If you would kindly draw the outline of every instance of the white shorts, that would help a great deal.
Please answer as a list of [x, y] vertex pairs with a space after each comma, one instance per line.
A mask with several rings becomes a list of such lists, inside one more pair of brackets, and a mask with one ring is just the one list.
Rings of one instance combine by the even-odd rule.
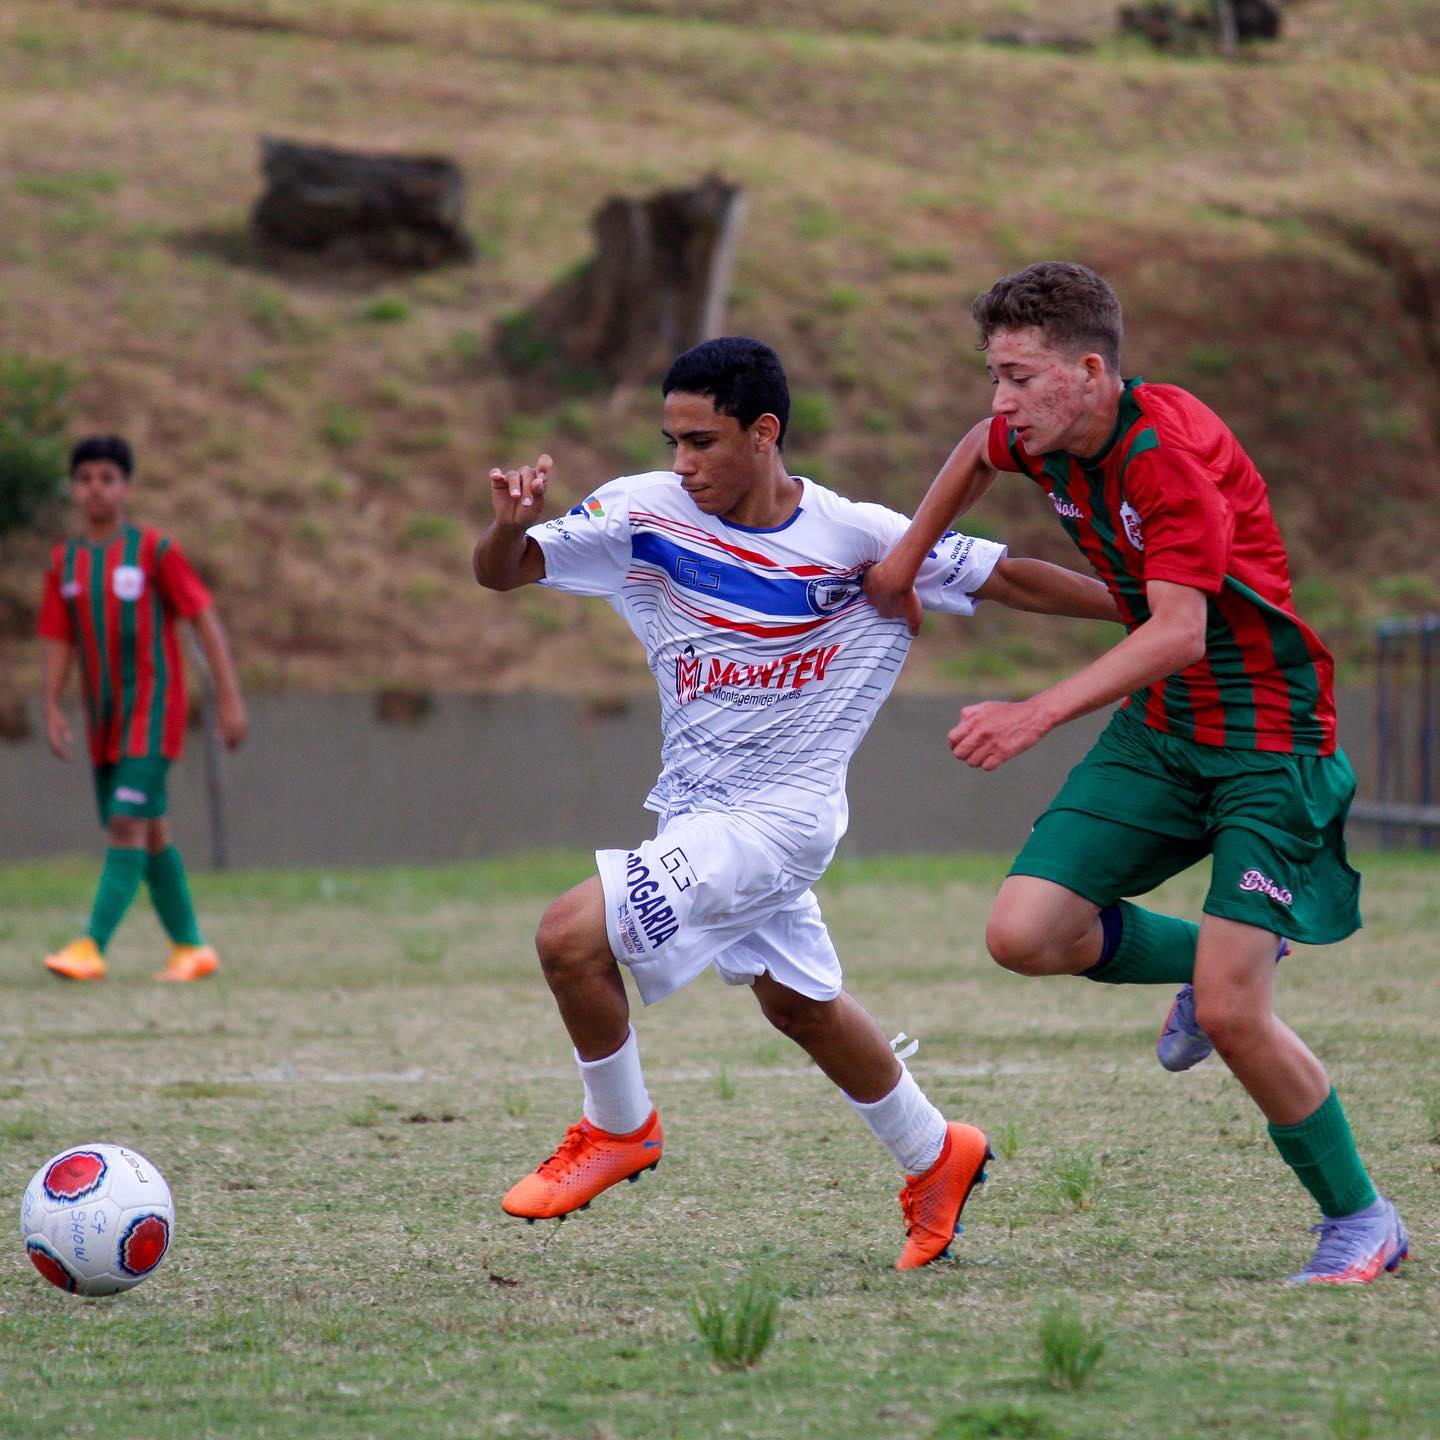
[[747, 984], [763, 973], [806, 997], [823, 1001], [835, 998], [842, 988], [841, 966], [808, 880], [789, 873], [776, 853], [743, 821], [716, 812], [687, 813], [662, 826], [660, 833], [633, 850], [598, 850], [595, 855], [605, 897], [608, 938], [615, 957], [630, 969], [646, 1006], [685, 986], [712, 963], [727, 984]]

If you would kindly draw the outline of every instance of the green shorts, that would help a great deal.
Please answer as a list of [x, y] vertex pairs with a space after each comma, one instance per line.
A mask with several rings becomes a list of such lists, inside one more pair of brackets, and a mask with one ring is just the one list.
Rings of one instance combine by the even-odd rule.
[[108, 825], [111, 818], [116, 815], [155, 818], [165, 815], [167, 806], [166, 782], [170, 761], [161, 757], [129, 758], [93, 768], [96, 796], [102, 826]]
[[1103, 907], [1120, 898], [1141, 895], [1210, 854], [1211, 882], [1203, 911], [1309, 944], [1334, 943], [1359, 929], [1359, 875], [1347, 862], [1343, 828], [1355, 787], [1354, 774], [1343, 752], [1317, 757], [1220, 748], [1170, 736], [1146, 726], [1126, 709], [1117, 711], [1097, 742], [1070, 774], [1048, 810], [1039, 818], [1009, 873], [1049, 879]]

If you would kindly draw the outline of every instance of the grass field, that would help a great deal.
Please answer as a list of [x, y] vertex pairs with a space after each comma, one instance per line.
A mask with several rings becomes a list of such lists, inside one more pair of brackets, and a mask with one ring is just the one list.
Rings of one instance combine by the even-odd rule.
[[[1366, 1291], [1288, 1290], [1278, 1283], [1309, 1254], [1309, 1201], [1281, 1169], [1257, 1113], [1215, 1060], [1179, 1078], [1159, 1071], [1150, 1049], [1168, 994], [1008, 977], [984, 959], [979, 936], [1001, 863], [973, 858], [839, 865], [821, 893], [855, 992], [891, 1031], [921, 1034], [915, 1073], [948, 1113], [985, 1126], [999, 1152], [950, 1265], [901, 1276], [891, 1268], [903, 1237], [890, 1162], [801, 1055], [767, 1028], [749, 997], [706, 978], [639, 1021], [642, 1050], [668, 1133], [664, 1165], [569, 1222], [528, 1227], [500, 1215], [497, 1197], [550, 1149], [578, 1111], [578, 1084], [529, 944], [544, 897], [586, 871], [584, 858], [550, 857], [439, 870], [199, 876], [197, 898], [228, 965], [214, 983], [181, 990], [149, 983], [163, 948], [154, 920], [137, 908], [113, 945], [114, 977], [105, 987], [60, 988], [38, 969], [38, 954], [80, 927], [94, 873], [87, 863], [16, 867], [0, 876], [0, 1185], [15, 1226], [22, 1187], [48, 1153], [88, 1138], [128, 1142], [160, 1164], [178, 1197], [177, 1241], [164, 1271], [128, 1296], [87, 1303], [60, 1295], [31, 1272], [14, 1232], [0, 1264], [0, 1436], [167, 1437], [865, 1437], [1419, 1437], [1440, 1434], [1440, 1292], [1435, 1276], [1440, 1077], [1436, 861], [1415, 855], [1367, 864], [1367, 930], [1339, 950], [1301, 952], [1281, 969], [1281, 1008], [1329, 1064], [1376, 1177], [1408, 1217], [1415, 1259]], [[744, 1279], [780, 1295], [778, 1334], [753, 1369], [721, 1370], [700, 1341], [690, 1309], [698, 1293], [727, 1302]], [[1192, 911], [1202, 891], [1194, 873], [1166, 887], [1163, 904]], [[1105, 1343], [1088, 1381], [1063, 1381], [1088, 1339]]]

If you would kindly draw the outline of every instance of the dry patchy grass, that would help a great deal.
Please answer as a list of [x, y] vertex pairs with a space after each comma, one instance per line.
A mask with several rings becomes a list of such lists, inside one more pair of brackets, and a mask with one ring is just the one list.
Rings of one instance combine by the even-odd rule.
[[[815, 1070], [763, 1022], [749, 997], [705, 978], [637, 1021], [649, 1079], [667, 1124], [665, 1164], [564, 1225], [527, 1227], [500, 1215], [496, 1199], [573, 1121], [579, 1086], [529, 945], [544, 896], [584, 873], [584, 857], [427, 870], [196, 877], [201, 910], [228, 963], [212, 985], [162, 988], [148, 982], [161, 941], [148, 915], [126, 922], [107, 986], [59, 988], [35, 963], [42, 946], [72, 926], [91, 876], [82, 867], [28, 867], [1, 878], [0, 987], [10, 1000], [0, 1032], [0, 1187], [14, 1200], [44, 1155], [92, 1136], [129, 1141], [162, 1166], [178, 1197], [177, 1247], [165, 1271], [119, 1301], [73, 1302], [41, 1284], [14, 1243], [0, 1269], [0, 1335], [8, 1360], [0, 1432], [39, 1437], [101, 1430], [115, 1436], [485, 1436], [870, 1437], [886, 1431], [963, 1436], [961, 1412], [1010, 1413], [1003, 1435], [1327, 1438], [1340, 1407], [1377, 1436], [1422, 1437], [1437, 1404], [1433, 1126], [1436, 1057], [1434, 860], [1418, 856], [1367, 863], [1368, 928], [1343, 948], [1302, 951], [1281, 968], [1281, 1007], [1330, 1065], [1373, 1171], [1407, 1212], [1416, 1258], [1363, 1292], [1292, 1293], [1277, 1282], [1307, 1254], [1308, 1201], [1284, 1173], [1250, 1104], [1215, 1061], [1178, 1078], [1159, 1071], [1149, 1050], [1169, 995], [1158, 989], [1024, 980], [1000, 972], [980, 952], [984, 913], [1003, 866], [976, 857], [840, 865], [821, 895], [855, 992], [886, 1025], [922, 1034], [914, 1072], [944, 1109], [1008, 1138], [947, 1268], [900, 1275], [891, 1268], [901, 1240], [891, 1165]], [[694, 1295], [729, 1291], [750, 1274], [780, 1295], [779, 1334], [750, 1373], [716, 1369], [692, 1328]], [[1040, 1327], [1058, 1307], [1107, 1346], [1083, 1388], [1053, 1389]], [[1078, 1154], [1096, 1157], [1088, 1206], [1055, 1195], [1053, 1176]], [[1193, 912], [1203, 888], [1193, 873], [1166, 887], [1159, 905]]]

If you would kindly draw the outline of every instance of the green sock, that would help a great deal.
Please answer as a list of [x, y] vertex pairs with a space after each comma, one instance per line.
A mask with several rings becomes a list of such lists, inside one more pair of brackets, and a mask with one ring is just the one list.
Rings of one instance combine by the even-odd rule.
[[172, 942], [176, 944], [199, 945], [203, 943], [192, 903], [183, 862], [177, 849], [173, 846], [149, 855], [145, 874], [154, 908]]
[[1376, 1202], [1378, 1195], [1357, 1152], [1347, 1119], [1334, 1088], [1315, 1112], [1297, 1124], [1285, 1126], [1269, 1125], [1269, 1133], [1282, 1158], [1317, 1202], [1324, 1217], [1344, 1218]]
[[1192, 922], [1148, 911], [1123, 899], [1100, 912], [1106, 938], [1100, 961], [1082, 974], [1084, 978], [1107, 984], [1186, 984], [1193, 979], [1198, 927]]
[[108, 848], [87, 932], [103, 952], [134, 897], [146, 870], [146, 855], [143, 848], [113, 847]]

